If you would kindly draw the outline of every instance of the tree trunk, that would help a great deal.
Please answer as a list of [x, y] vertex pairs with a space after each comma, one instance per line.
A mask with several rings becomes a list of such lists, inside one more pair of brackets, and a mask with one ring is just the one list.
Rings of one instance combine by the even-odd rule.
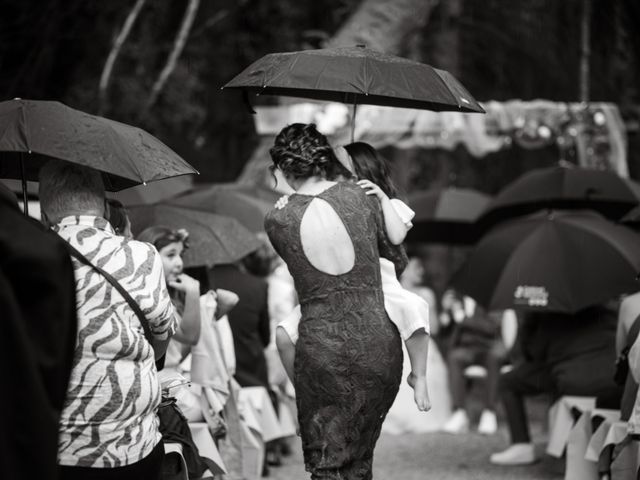
[[434, 39], [433, 43], [434, 47], [430, 59], [430, 64], [437, 68], [446, 70], [458, 78], [461, 72], [459, 53], [460, 49], [459, 45], [460, 41], [458, 20], [462, 13], [462, 0], [448, 0], [442, 3], [441, 8], [440, 22], [435, 31], [431, 32]]
[[128, 36], [142, 8], [147, 0], [137, 0], [133, 7], [129, 13], [121, 30], [115, 39], [113, 45], [105, 63], [99, 82], [98, 93], [99, 104], [98, 109], [99, 114], [104, 114], [107, 109], [107, 91], [109, 82], [114, 65], [118, 55]]
[[190, 0], [185, 13], [180, 30], [177, 35], [171, 52], [164, 67], [153, 86], [150, 94], [143, 110], [145, 114], [154, 105], [164, 86], [167, 80], [175, 68], [178, 60], [186, 43], [199, 6], [200, 0]]
[[391, 54], [399, 54], [403, 49], [406, 39], [417, 29], [425, 25], [432, 10], [439, 2], [439, 0], [363, 0], [358, 8], [328, 43], [327, 47], [346, 46], [352, 46], [362, 44], [369, 48]]

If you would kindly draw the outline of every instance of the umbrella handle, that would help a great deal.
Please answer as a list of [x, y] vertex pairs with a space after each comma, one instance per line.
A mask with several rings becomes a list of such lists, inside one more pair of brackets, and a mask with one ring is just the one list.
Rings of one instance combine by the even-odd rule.
[[352, 144], [355, 140], [355, 125], [357, 109], [357, 101], [358, 100], [354, 99], [353, 110], [351, 122], [351, 142]]
[[30, 215], [28, 214], [28, 207], [27, 188], [26, 179], [24, 167], [23, 153], [21, 151], [19, 155], [20, 160], [21, 182], [22, 187], [23, 207], [23, 211], [26, 216]]

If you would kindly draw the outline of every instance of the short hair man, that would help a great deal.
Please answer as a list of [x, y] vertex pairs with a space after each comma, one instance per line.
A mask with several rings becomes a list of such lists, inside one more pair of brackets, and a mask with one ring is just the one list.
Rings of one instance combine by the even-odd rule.
[[128, 303], [104, 277], [92, 268], [74, 259], [78, 325], [77, 345], [67, 396], [60, 423], [58, 456], [63, 478], [87, 478], [92, 475], [87, 469], [101, 468], [101, 478], [124, 478], [133, 473], [139, 478], [154, 479], [160, 476], [163, 451], [155, 410], [160, 401], [160, 392], [154, 358], [162, 354], [169, 338], [176, 330], [177, 318], [166, 287], [159, 254], [151, 245], [117, 236], [105, 217], [105, 192], [100, 172], [65, 162], [51, 161], [40, 170], [40, 200], [44, 221], [89, 260], [117, 279], [139, 305], [145, 316], [156, 341], [153, 346], [146, 341], [140, 321]]

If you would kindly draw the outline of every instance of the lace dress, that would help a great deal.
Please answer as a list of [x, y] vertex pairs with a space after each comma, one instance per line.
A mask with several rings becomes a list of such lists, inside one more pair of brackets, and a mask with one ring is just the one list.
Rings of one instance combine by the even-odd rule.
[[[374, 447], [380, 433], [382, 423], [397, 394], [402, 372], [402, 348], [399, 332], [388, 318], [384, 308], [381, 286], [379, 256], [390, 258], [400, 272], [406, 265], [406, 256], [403, 250], [390, 244], [384, 232], [382, 213], [376, 198], [366, 196], [360, 187], [342, 181], [316, 196], [293, 194], [283, 209], [270, 211], [265, 221], [265, 228], [275, 248], [285, 261], [294, 279], [302, 311], [295, 360], [295, 384], [305, 464], [313, 479], [370, 479]], [[325, 201], [339, 217], [351, 241], [355, 255], [353, 267], [345, 273], [335, 275], [323, 272], [308, 259], [301, 238], [301, 223], [310, 204], [316, 199]], [[321, 222], [327, 219], [318, 218], [310, 220]]]

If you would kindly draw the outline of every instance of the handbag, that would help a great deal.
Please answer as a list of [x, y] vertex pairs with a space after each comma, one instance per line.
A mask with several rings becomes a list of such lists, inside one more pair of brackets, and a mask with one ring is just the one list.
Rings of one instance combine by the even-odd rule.
[[[120, 282], [107, 272], [93, 263], [74, 247], [66, 241], [68, 250], [72, 256], [84, 264], [92, 268], [102, 275], [120, 294], [133, 310], [142, 326], [146, 340], [152, 345], [153, 337], [146, 317], [137, 303], [129, 294], [120, 283]], [[165, 354], [155, 362], [158, 372], [164, 368], [165, 358]]]

